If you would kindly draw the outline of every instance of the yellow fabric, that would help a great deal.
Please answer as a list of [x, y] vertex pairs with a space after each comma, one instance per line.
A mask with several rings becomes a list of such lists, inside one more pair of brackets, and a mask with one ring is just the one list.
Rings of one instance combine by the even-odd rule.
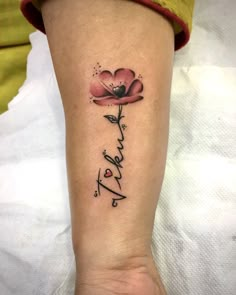
[[[184, 22], [188, 27], [190, 32], [191, 32], [192, 28], [192, 21], [194, 4], [195, 0], [152, 0], [153, 2], [158, 4], [165, 8], [166, 8], [183, 20]], [[174, 22], [174, 26], [175, 32], [176, 34], [180, 32], [181, 28], [175, 23]]]
[[26, 59], [31, 47], [29, 41], [29, 34], [35, 30], [24, 18], [21, 13], [19, 7], [19, 1], [15, 0], [0, 0], [0, 113], [6, 111], [8, 102], [17, 94], [19, 87], [24, 83], [26, 72]]

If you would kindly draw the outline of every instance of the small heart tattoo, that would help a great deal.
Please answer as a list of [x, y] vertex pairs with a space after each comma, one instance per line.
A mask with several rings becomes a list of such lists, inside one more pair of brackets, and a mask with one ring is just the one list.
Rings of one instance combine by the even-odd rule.
[[125, 85], [122, 85], [118, 86], [112, 88], [114, 89], [112, 89], [114, 94], [119, 98], [121, 98], [125, 95], [126, 89]]
[[106, 169], [105, 172], [104, 176], [105, 178], [109, 178], [109, 177], [113, 176], [113, 174], [111, 170], [110, 169]]

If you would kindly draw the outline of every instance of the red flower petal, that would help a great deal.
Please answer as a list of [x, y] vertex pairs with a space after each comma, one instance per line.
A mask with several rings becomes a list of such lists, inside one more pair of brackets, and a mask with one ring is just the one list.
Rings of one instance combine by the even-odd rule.
[[97, 100], [93, 100], [94, 102], [95, 103], [102, 106], [109, 105], [122, 105], [130, 103], [134, 103], [135, 102], [143, 99], [143, 96], [135, 95], [128, 97], [128, 96], [118, 99], [115, 98], [111, 96], [104, 99]]
[[132, 70], [124, 68], [119, 68], [121, 69], [117, 69], [114, 73], [114, 79], [116, 86], [120, 85], [120, 82], [125, 85], [127, 91], [128, 88], [129, 90], [130, 85], [135, 77], [135, 73]]
[[106, 96], [93, 98], [95, 99], [92, 101], [98, 101], [112, 99], [118, 99], [114, 96], [110, 95]]
[[91, 82], [90, 87], [90, 91], [91, 95], [93, 95], [95, 97], [103, 97], [108, 95], [112, 95], [111, 94], [108, 90], [109, 89], [106, 89], [98, 79], [95, 79]]
[[113, 81], [113, 76], [111, 72], [107, 70], [102, 71], [99, 75], [98, 74], [99, 79], [106, 81], [107, 80], [111, 80], [112, 79]]
[[112, 94], [113, 94], [112, 90], [113, 86], [112, 86], [114, 83], [114, 79], [113, 75], [110, 71], [106, 70], [104, 71], [102, 71], [98, 76], [99, 79], [101, 83], [104, 87], [108, 91]]
[[126, 95], [128, 96], [132, 96], [137, 94], [143, 91], [143, 85], [141, 81], [137, 79], [135, 80], [134, 80], [130, 86]]

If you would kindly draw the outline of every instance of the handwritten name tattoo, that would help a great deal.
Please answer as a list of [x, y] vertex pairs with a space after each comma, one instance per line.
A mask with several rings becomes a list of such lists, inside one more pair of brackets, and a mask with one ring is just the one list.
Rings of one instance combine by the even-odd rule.
[[119, 68], [113, 73], [107, 70], [101, 70], [101, 66], [98, 62], [94, 68], [93, 77], [90, 86], [90, 102], [102, 106], [109, 106], [118, 105], [118, 115], [108, 114], [103, 117], [112, 125], [117, 127], [118, 134], [116, 150], [116, 156], [111, 156], [105, 148], [103, 152], [104, 162], [104, 168], [99, 168], [96, 181], [97, 187], [94, 193], [94, 197], [100, 196], [106, 191], [111, 198], [111, 203], [112, 207], [117, 207], [120, 201], [126, 199], [127, 195], [123, 193], [122, 180], [122, 169], [124, 168], [123, 163], [125, 159], [124, 154], [124, 147], [125, 137], [124, 133], [127, 129], [127, 125], [122, 121], [125, 117], [122, 113], [124, 105], [130, 104], [142, 100], [143, 98], [142, 94], [143, 90], [142, 76], [135, 77], [135, 72], [130, 69], [124, 68]]
[[[114, 157], [110, 156], [104, 149], [103, 155], [105, 160], [110, 164], [111, 164], [114, 170], [110, 169], [111, 168], [106, 168], [103, 174], [103, 179], [101, 177], [101, 168], [99, 168], [97, 180], [97, 189], [94, 196], [96, 197], [101, 195], [101, 191], [102, 189], [106, 190], [112, 194], [112, 207], [118, 207], [118, 201], [122, 200], [128, 197], [121, 193], [122, 189], [121, 181], [122, 179], [122, 168], [123, 170], [122, 162], [124, 161], [124, 157], [123, 153], [124, 147], [123, 142], [125, 138], [124, 133], [121, 122], [124, 117], [122, 114], [122, 107], [123, 106], [119, 105], [119, 112], [117, 117], [113, 115], [106, 115], [104, 116], [111, 124], [115, 124], [118, 128], [120, 136], [117, 140], [118, 145], [117, 146], [117, 155]], [[117, 190], [112, 189], [107, 181], [102, 181], [110, 179], [113, 176], [117, 185]]]

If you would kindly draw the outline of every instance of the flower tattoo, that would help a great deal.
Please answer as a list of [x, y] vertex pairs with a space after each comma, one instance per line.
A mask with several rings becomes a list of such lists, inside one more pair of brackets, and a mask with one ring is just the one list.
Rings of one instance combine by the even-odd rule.
[[122, 113], [124, 105], [142, 100], [144, 98], [142, 93], [143, 89], [142, 76], [140, 75], [136, 76], [133, 70], [126, 68], [119, 68], [112, 75], [112, 72], [108, 70], [101, 70], [101, 66], [98, 62], [94, 69], [93, 78], [90, 84], [90, 94], [93, 95], [89, 98], [96, 104], [102, 106], [107, 106], [118, 105], [118, 115], [108, 114], [103, 117], [114, 126], [116, 126], [119, 135], [116, 141], [116, 156], [111, 156], [105, 148], [102, 153], [105, 161], [104, 168], [99, 168], [96, 182], [97, 184], [97, 188], [94, 193], [94, 197], [100, 197], [104, 191], [108, 192], [112, 199], [112, 207], [117, 207], [120, 201], [126, 199], [127, 197], [122, 190], [122, 173], [124, 157], [124, 152], [125, 132], [128, 126], [122, 121], [125, 117]]
[[143, 99], [141, 93], [143, 90], [143, 85], [140, 79], [135, 78], [135, 74], [132, 70], [125, 68], [121, 68], [116, 70], [113, 75], [109, 70], [102, 71], [96, 75], [91, 83], [90, 88], [90, 92], [93, 97], [94, 104], [95, 103], [103, 106], [108, 105], [124, 105], [129, 103], [133, 103]]

